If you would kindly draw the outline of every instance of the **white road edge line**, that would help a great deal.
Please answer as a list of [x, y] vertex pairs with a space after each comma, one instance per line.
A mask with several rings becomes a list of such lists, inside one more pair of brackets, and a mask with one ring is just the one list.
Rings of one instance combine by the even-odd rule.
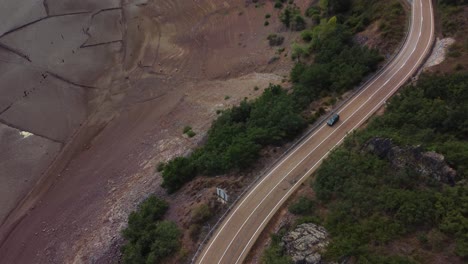
[[[265, 223], [270, 217], [273, 212], [276, 212], [277, 208], [282, 204], [285, 198], [289, 197], [289, 194], [296, 189], [297, 186], [302, 183], [309, 174], [323, 159], [327, 157], [332, 150], [342, 142], [347, 135], [346, 135], [336, 144], [335, 144], [333, 148], [329, 151], [317, 162], [313, 166], [307, 173], [302, 176], [300, 180], [296, 182], [296, 183], [282, 198], [274, 207], [263, 221], [260, 226], [255, 232], [246, 245], [235, 263], [237, 264], [243, 255], [255, 236]], [[350, 132], [354, 131], [357, 127], [361, 125], [373, 112], [381, 106], [383, 102], [389, 98], [395, 91], [399, 89], [399, 88], [413, 72], [419, 66], [420, 62], [425, 55], [429, 47], [430, 47], [431, 41], [429, 41], [422, 56], [418, 59], [418, 62], [399, 84], [378, 104], [362, 119], [358, 123]], [[430, 38], [432, 38], [433, 30], [432, 3], [430, 3], [431, 15], [431, 31]], [[422, 22], [421, 24], [421, 31], [422, 29]], [[422, 1], [421, 4], [421, 10], [422, 8]]]

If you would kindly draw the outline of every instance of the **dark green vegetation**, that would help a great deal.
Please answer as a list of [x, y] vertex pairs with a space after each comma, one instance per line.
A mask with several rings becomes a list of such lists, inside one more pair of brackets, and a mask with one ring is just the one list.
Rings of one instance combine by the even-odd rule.
[[360, 82], [365, 75], [374, 70], [375, 70], [381, 58], [376, 51], [353, 43], [351, 39], [352, 34], [346, 26], [337, 22], [336, 18], [332, 17], [328, 22], [318, 25], [311, 31], [310, 42], [307, 47], [293, 47], [293, 56], [300, 58], [306, 56], [311, 53], [315, 53], [314, 63], [308, 64], [299, 62], [291, 71], [291, 80], [295, 83], [293, 96], [298, 104], [302, 107], [308, 105], [311, 101], [329, 94], [335, 94], [344, 92]]
[[454, 36], [462, 30], [466, 23], [466, 19], [464, 19], [463, 12], [463, 7], [468, 5], [468, 2], [465, 0], [438, 0], [438, 6], [441, 14], [441, 18], [443, 29], [444, 35], [449, 36]]
[[185, 183], [198, 174], [213, 175], [221, 174], [233, 169], [242, 169], [247, 167], [257, 160], [261, 147], [271, 144], [279, 144], [297, 135], [304, 127], [305, 123], [294, 103], [292, 97], [288, 95], [287, 91], [279, 86], [269, 86], [258, 99], [251, 101], [244, 100], [240, 105], [224, 111], [212, 125], [208, 133], [208, 139], [204, 146], [195, 150], [189, 157], [179, 157], [167, 163], [163, 171], [164, 185], [170, 193], [177, 190]]
[[181, 233], [175, 223], [161, 220], [168, 208], [168, 204], [164, 201], [159, 199], [154, 196], [151, 196], [139, 205], [138, 209], [130, 214], [127, 228], [123, 230], [123, 236], [126, 240], [126, 244], [122, 248], [123, 258], [123, 262], [135, 264], [142, 263], [161, 263], [167, 257], [178, 251], [180, 244], [180, 239]]
[[284, 41], [284, 37], [280, 35], [274, 34], [270, 34], [267, 38], [268, 41], [270, 46], [278, 46], [282, 45]]
[[262, 257], [262, 263], [269, 264], [293, 264], [292, 259], [288, 256], [283, 253], [285, 253], [283, 247], [280, 246], [281, 238], [284, 234], [284, 232], [280, 232], [279, 234], [273, 234], [271, 237], [271, 243], [267, 249], [265, 251]]
[[293, 5], [288, 5], [280, 14], [280, 20], [286, 27], [291, 29], [295, 31], [300, 31], [305, 29], [306, 25], [306, 23], [304, 19], [301, 15], [300, 10], [299, 8]]
[[289, 207], [289, 211], [294, 214], [299, 215], [304, 215], [313, 213], [316, 207], [316, 202], [306, 197], [300, 197], [298, 201], [290, 206]]
[[288, 1], [286, 0], [275, 0], [275, 2], [274, 7], [278, 9], [279, 9], [283, 8], [283, 4], [284, 4]]
[[438, 4], [442, 5], [446, 5], [459, 6], [468, 4], [468, 2], [465, 0], [437, 0]]
[[379, 31], [382, 38], [382, 42], [379, 48], [382, 50], [394, 48], [395, 45], [400, 42], [404, 34], [405, 22], [405, 13], [401, 3], [397, 0], [389, 0], [385, 1], [377, 0], [321, 0], [319, 5], [310, 7], [305, 13], [306, 16], [311, 18], [313, 24], [319, 24], [322, 19], [336, 16], [339, 23], [347, 26], [352, 34], [360, 32], [373, 23], [377, 21]]
[[350, 27], [355, 32], [359, 32], [363, 30], [374, 21], [379, 20], [379, 30], [386, 42], [400, 42], [403, 36], [406, 23], [404, 15], [404, 11], [401, 4], [398, 0], [379, 1], [359, 0], [354, 0], [349, 7], [347, 16], [343, 17], [344, 23]]
[[[195, 136], [196, 134], [192, 129], [190, 126], [186, 126], [185, 128], [184, 126], [183, 133], [185, 134], [189, 137], [191, 138]], [[161, 166], [164, 166], [162, 165], [158, 165], [158, 167]], [[159, 168], [158, 171], [160, 171]], [[160, 167], [162, 168], [164, 167]]]
[[[468, 158], [468, 74], [460, 75], [423, 77], [417, 86], [411, 86], [406, 88], [389, 102], [385, 115], [373, 119], [365, 130], [355, 133], [346, 140], [343, 146], [333, 152], [316, 173], [316, 179], [313, 185], [319, 205], [328, 209], [322, 214], [309, 213], [305, 215], [317, 217], [332, 235], [332, 241], [327, 250], [326, 257], [337, 260], [342, 257], [354, 257], [358, 263], [424, 263], [429, 262], [423, 251], [405, 257], [393, 255], [385, 250], [390, 248], [389, 244], [412, 237], [418, 237], [420, 248], [427, 252], [441, 252], [452, 257], [468, 258], [468, 187], [466, 183]], [[420, 145], [422, 149], [435, 151], [444, 155], [448, 163], [456, 169], [459, 177], [454, 187], [443, 184], [431, 178], [421, 176], [418, 172], [408, 169], [396, 169], [387, 161], [365, 151], [362, 146], [372, 137], [390, 138], [398, 145]], [[290, 208], [299, 208], [291, 211], [302, 214], [310, 210], [312, 202], [307, 200], [301, 200]]]
[[[303, 47], [298, 45], [292, 48], [298, 59], [310, 54], [314, 54], [314, 61], [299, 61], [291, 72], [293, 88], [289, 91], [279, 86], [270, 86], [259, 98], [250, 101], [244, 100], [240, 105], [224, 111], [220, 115], [213, 123], [209, 131], [205, 144], [186, 157], [178, 157], [168, 162], [162, 169], [163, 185], [170, 193], [178, 190], [187, 182], [191, 180], [197, 175], [217, 175], [226, 173], [232, 170], [241, 170], [249, 167], [258, 160], [260, 151], [264, 147], [270, 145], [280, 145], [293, 139], [306, 127], [307, 123], [315, 120], [325, 111], [317, 111], [313, 117], [303, 115], [304, 110], [313, 101], [331, 95], [336, 95], [352, 88], [361, 82], [365, 75], [375, 70], [381, 58], [376, 51], [360, 46], [352, 41], [353, 31], [347, 26], [339, 22], [335, 16], [329, 19], [323, 19], [321, 24], [314, 27], [311, 31], [310, 39], [301, 52], [297, 51]], [[276, 41], [280, 36], [271, 34], [269, 41]], [[288, 4], [286, 10], [292, 5]]]

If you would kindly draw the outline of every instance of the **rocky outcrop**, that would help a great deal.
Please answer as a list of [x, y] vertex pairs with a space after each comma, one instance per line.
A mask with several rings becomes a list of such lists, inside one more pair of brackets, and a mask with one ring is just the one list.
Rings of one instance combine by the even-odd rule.
[[288, 253], [296, 264], [322, 264], [321, 252], [325, 249], [329, 242], [327, 231], [323, 227], [310, 223], [300, 224], [296, 229], [287, 233], [282, 239], [282, 244]]
[[444, 156], [433, 151], [425, 152], [420, 147], [416, 146], [401, 147], [394, 145], [391, 139], [385, 138], [377, 138], [369, 139], [364, 148], [365, 150], [376, 155], [382, 159], [387, 159], [392, 165], [394, 167], [398, 169], [407, 168], [413, 169], [422, 175], [427, 177], [431, 177], [441, 182], [452, 185], [455, 183], [456, 171], [447, 164], [444, 159]]

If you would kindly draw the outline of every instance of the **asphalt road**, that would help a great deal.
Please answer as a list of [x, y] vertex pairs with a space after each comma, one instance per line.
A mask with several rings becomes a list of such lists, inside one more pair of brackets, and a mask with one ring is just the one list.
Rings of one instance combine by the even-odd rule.
[[243, 262], [260, 233], [278, 209], [306, 178], [314, 172], [332, 149], [341, 143], [347, 134], [360, 126], [385, 103], [388, 98], [398, 90], [418, 69], [431, 49], [434, 36], [434, 22], [432, 0], [413, 0], [411, 28], [406, 41], [401, 51], [393, 62], [389, 65], [353, 98], [338, 111], [340, 115], [340, 121], [331, 128], [324, 124], [306, 138], [280, 162], [255, 186], [238, 203], [221, 224], [195, 262], [211, 264], [218, 263], [235, 264]]

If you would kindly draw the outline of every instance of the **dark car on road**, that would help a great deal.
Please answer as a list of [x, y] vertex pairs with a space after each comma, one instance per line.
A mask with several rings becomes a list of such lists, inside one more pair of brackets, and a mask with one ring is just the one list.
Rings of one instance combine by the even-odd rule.
[[334, 124], [338, 122], [339, 118], [339, 115], [338, 114], [334, 114], [327, 122], [327, 123], [329, 126], [333, 126]]

